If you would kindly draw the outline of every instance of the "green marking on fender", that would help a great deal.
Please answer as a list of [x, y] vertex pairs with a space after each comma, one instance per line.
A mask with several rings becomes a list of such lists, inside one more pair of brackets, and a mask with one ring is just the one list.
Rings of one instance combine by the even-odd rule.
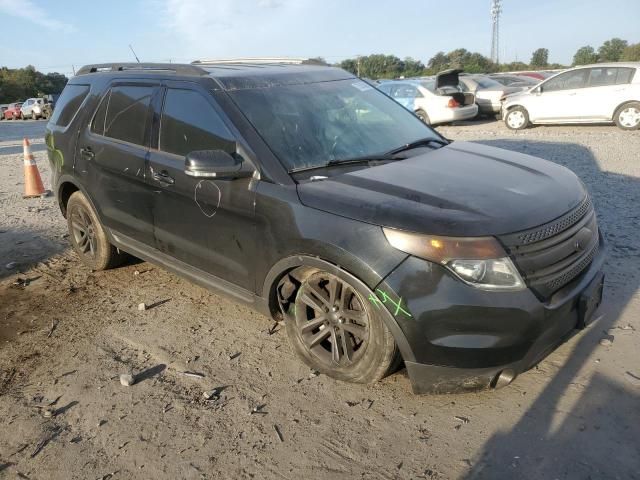
[[380, 305], [383, 303], [373, 294], [370, 294], [369, 297], [368, 297], [372, 304], [376, 306], [376, 308], [380, 309]]
[[[406, 310], [402, 306], [402, 297], [399, 298], [397, 302], [392, 299], [387, 293], [379, 289], [376, 289], [376, 296], [377, 294], [376, 300], [382, 303], [386, 304], [388, 302], [392, 304], [395, 309], [394, 316], [396, 316], [400, 313], [404, 314], [410, 318], [413, 316]], [[370, 298], [371, 301], [371, 295]], [[380, 299], [377, 298], [380, 297]]]

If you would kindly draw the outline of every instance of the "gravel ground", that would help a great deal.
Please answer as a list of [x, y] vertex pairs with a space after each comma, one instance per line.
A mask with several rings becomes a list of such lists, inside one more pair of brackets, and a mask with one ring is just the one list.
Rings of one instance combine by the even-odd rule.
[[[53, 198], [22, 200], [21, 137], [33, 138], [36, 159], [46, 185], [50, 177], [42, 140], [44, 122], [0, 122], [0, 278], [0, 477], [39, 479], [307, 478], [622, 479], [640, 478], [640, 237], [640, 135], [609, 127], [539, 127], [515, 134], [498, 122], [477, 122], [438, 129], [450, 139], [470, 140], [537, 155], [568, 167], [579, 175], [591, 191], [608, 244], [607, 285], [598, 320], [505, 389], [463, 395], [413, 396], [404, 370], [373, 386], [351, 385], [314, 375], [295, 358], [280, 328], [270, 335], [271, 321], [147, 263], [134, 262], [113, 271], [92, 273], [80, 265], [68, 248], [65, 223]], [[119, 374], [136, 373], [137, 383], [129, 387], [120, 385]], [[202, 393], [218, 387], [219, 395], [207, 401]], [[156, 307], [138, 312], [140, 302]], [[183, 375], [185, 371], [200, 373], [203, 378]]]

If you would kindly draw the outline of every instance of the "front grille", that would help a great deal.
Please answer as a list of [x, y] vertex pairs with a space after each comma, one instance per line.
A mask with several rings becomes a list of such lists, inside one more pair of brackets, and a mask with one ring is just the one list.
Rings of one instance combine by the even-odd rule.
[[546, 299], [577, 277], [591, 264], [599, 249], [599, 237], [597, 221], [590, 199], [586, 197], [580, 205], [561, 217], [547, 224], [529, 230], [499, 237], [508, 253], [518, 268], [526, 284], [542, 299]]

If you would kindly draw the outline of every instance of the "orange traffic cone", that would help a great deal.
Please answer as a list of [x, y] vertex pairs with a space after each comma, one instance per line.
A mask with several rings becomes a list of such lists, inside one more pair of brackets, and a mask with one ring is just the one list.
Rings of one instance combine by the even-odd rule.
[[22, 198], [29, 198], [42, 196], [45, 192], [44, 188], [38, 168], [30, 149], [30, 144], [28, 139], [24, 138], [23, 144], [24, 160], [24, 164], [25, 192]]

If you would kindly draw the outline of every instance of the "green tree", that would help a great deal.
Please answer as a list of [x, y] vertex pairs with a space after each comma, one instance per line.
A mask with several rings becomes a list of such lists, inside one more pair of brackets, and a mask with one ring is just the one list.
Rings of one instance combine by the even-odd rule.
[[596, 63], [598, 59], [598, 55], [596, 53], [594, 48], [590, 46], [584, 46], [579, 48], [574, 55], [572, 64], [573, 66], [580, 65], [585, 65], [589, 64]]
[[619, 38], [612, 38], [612, 39], [605, 41], [600, 47], [598, 51], [599, 62], [615, 62], [620, 61], [624, 51], [628, 44], [628, 42]]
[[548, 59], [549, 53], [548, 49], [544, 48], [539, 48], [533, 52], [530, 64], [531, 67], [535, 68], [546, 67], [548, 64]]
[[428, 61], [427, 66], [429, 73], [434, 74], [446, 69], [449, 68], [449, 59], [447, 55], [443, 52], [438, 52]]
[[9, 69], [5, 67], [0, 68], [0, 103], [8, 103], [18, 101], [22, 101], [30, 97], [40, 96], [46, 94], [56, 94], [60, 93], [66, 84], [67, 80], [65, 76], [58, 73], [54, 73], [44, 74], [38, 71], [31, 65], [21, 69]]
[[640, 43], [635, 43], [637, 44], [632, 44], [627, 46], [624, 50], [620, 59], [622, 61], [640, 61]]

